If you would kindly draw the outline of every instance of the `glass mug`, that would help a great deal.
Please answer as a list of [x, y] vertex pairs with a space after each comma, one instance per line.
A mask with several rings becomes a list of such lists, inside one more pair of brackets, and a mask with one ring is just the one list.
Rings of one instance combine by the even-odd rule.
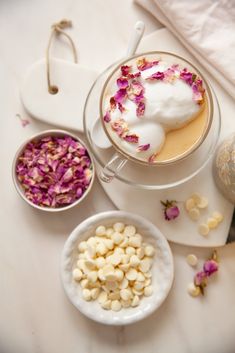
[[[187, 60], [177, 55], [166, 52], [154, 51], [135, 55], [118, 64], [105, 81], [100, 98], [100, 107], [99, 107], [101, 123], [105, 133], [115, 151], [111, 158], [100, 172], [100, 179], [105, 182], [111, 182], [114, 177], [120, 173], [122, 169], [128, 161], [132, 161], [137, 165], [144, 165], [150, 168], [155, 168], [162, 166], [172, 165], [190, 156], [198, 149], [205, 139], [211, 127], [213, 115], [213, 103], [211, 91], [209, 86], [202, 74]], [[103, 118], [105, 114], [104, 103], [106, 96], [111, 97], [110, 90], [115, 81], [120, 75], [119, 71], [121, 66], [131, 64], [137, 59], [145, 57], [149, 61], [160, 60], [165, 62], [170, 65], [179, 64], [180, 68], [186, 68], [190, 71], [197, 74], [203, 81], [203, 85], [205, 89], [205, 105], [202, 110], [205, 117], [202, 124], [202, 132], [197, 137], [195, 141], [184, 151], [168, 158], [154, 161], [153, 163], [139, 159], [129, 153], [118, 144], [118, 139], [114, 141], [107, 129], [107, 125]], [[185, 129], [185, 137], [187, 134], [187, 129], [191, 122], [197, 120], [198, 116], [197, 117], [181, 128], [169, 131], [169, 135], [177, 137], [180, 130]], [[163, 145], [163, 148], [167, 140], [168, 132], [166, 132], [166, 139]]]

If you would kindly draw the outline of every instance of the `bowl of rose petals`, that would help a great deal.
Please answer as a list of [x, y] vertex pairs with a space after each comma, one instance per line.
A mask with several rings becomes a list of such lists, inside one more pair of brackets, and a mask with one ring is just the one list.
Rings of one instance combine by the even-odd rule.
[[39, 133], [33, 136], [21, 145], [15, 156], [12, 167], [12, 172], [14, 184], [18, 193], [27, 203], [36, 208], [45, 211], [60, 211], [69, 209], [78, 204], [84, 199], [91, 189], [95, 175], [94, 164], [90, 153], [83, 141], [75, 135], [63, 130], [48, 130]]

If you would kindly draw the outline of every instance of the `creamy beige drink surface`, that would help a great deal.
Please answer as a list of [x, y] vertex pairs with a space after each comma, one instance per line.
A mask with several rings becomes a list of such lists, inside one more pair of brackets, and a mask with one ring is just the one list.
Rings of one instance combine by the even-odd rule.
[[201, 79], [196, 72], [192, 72], [187, 67], [163, 60], [144, 57], [134, 59], [126, 65], [121, 66], [110, 79], [104, 92], [102, 106], [104, 126], [108, 135], [115, 145], [127, 155], [141, 161], [152, 163], [173, 161], [186, 154], [194, 148], [201, 139], [208, 125], [208, 111], [207, 96]]

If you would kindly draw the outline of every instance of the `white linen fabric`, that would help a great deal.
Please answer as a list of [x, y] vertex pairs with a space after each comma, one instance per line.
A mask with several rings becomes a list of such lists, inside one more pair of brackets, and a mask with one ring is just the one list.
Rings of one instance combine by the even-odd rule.
[[235, 6], [235, 1], [231, 0], [161, 0], [133, 0], [142, 6], [154, 16], [175, 35], [198, 60], [214, 77], [235, 100]]

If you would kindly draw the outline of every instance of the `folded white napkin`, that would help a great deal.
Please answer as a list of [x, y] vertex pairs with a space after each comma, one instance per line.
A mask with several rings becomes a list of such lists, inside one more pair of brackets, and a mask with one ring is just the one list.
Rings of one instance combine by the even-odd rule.
[[235, 1], [223, 0], [198, 0], [194, 1], [182, 0], [133, 0], [142, 6], [154, 16], [175, 35], [198, 60], [215, 78], [231, 96], [235, 99]]

